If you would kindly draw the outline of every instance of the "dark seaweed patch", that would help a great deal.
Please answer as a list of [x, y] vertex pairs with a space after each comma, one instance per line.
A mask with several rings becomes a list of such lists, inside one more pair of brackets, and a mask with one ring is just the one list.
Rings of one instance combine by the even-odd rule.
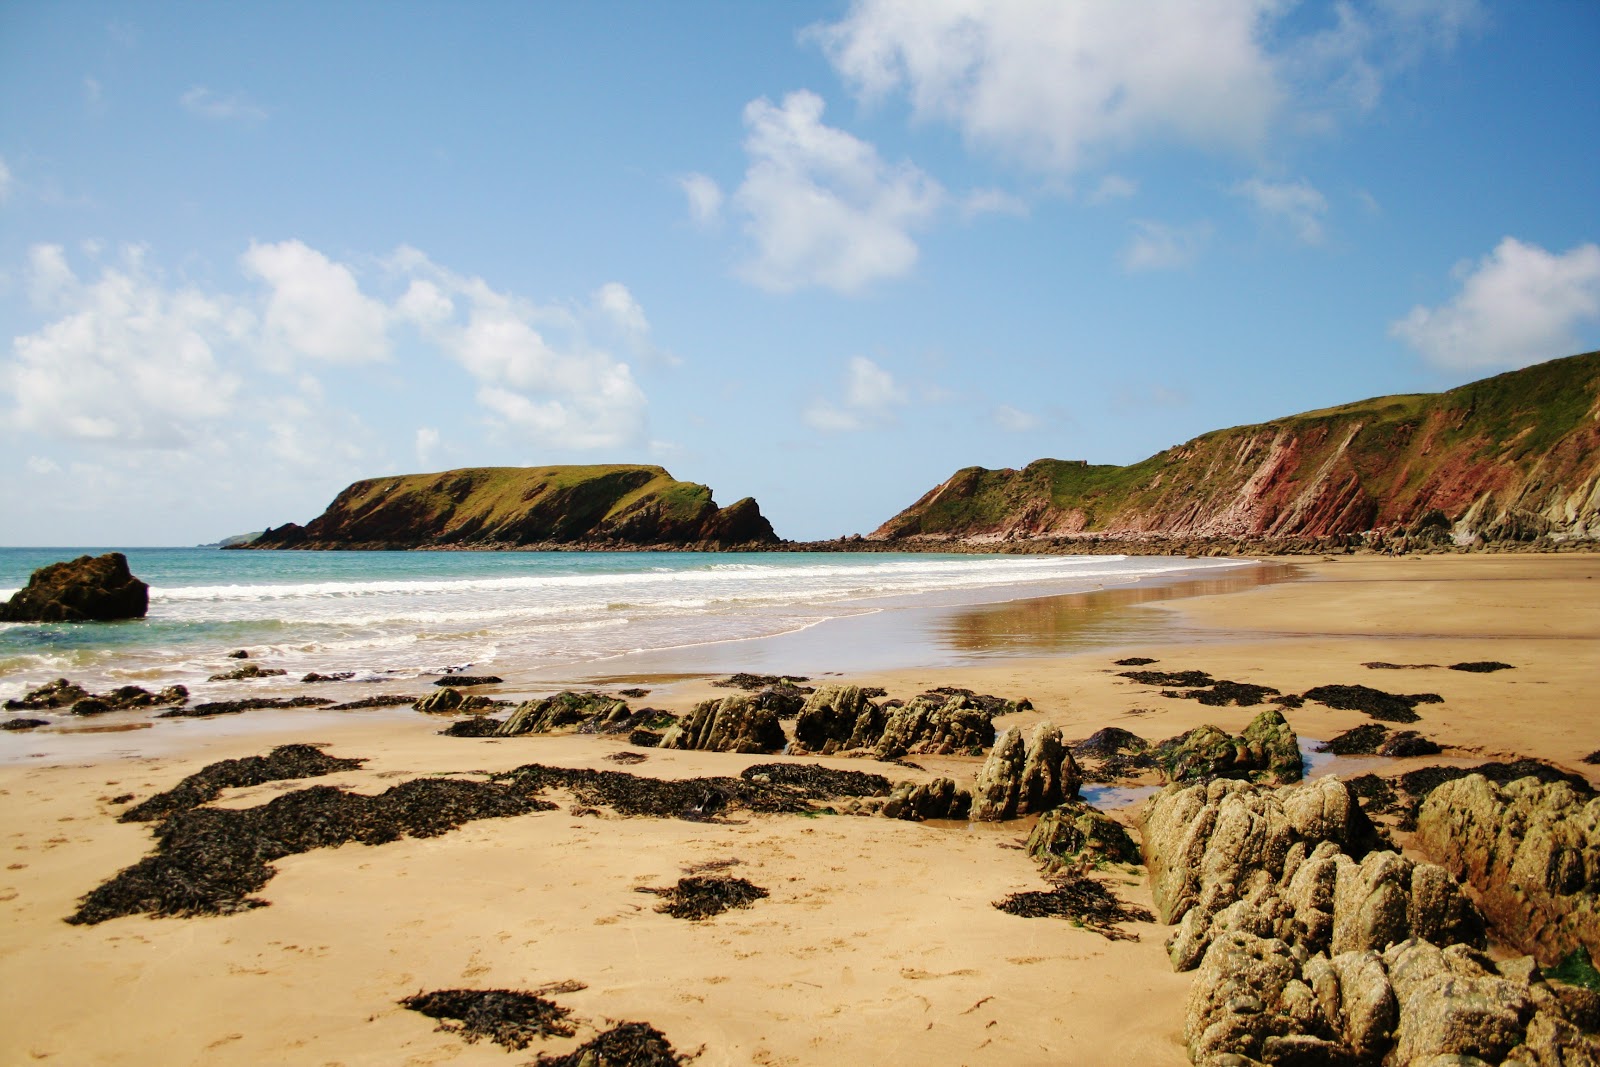
[[1515, 669], [1513, 665], [1498, 661], [1470, 661], [1450, 665], [1448, 669], [1459, 671], [1475, 673], [1490, 673], [1507, 669]]
[[547, 788], [568, 790], [583, 805], [609, 807], [625, 816], [676, 817], [696, 821], [710, 820], [733, 806], [761, 812], [796, 812], [810, 810], [803, 796], [792, 790], [751, 784], [736, 778], [700, 778], [677, 780], [659, 780], [619, 771], [564, 768], [530, 764], [496, 775], [494, 781], [506, 783], [515, 793], [532, 794]]
[[885, 776], [866, 772], [836, 769], [805, 763], [768, 763], [749, 766], [739, 775], [745, 781], [791, 787], [799, 790], [810, 799], [831, 799], [843, 796], [886, 796], [892, 785]]
[[1157, 767], [1148, 741], [1129, 731], [1114, 727], [1107, 727], [1070, 746], [1072, 753], [1083, 765], [1081, 769], [1085, 781], [1106, 783], [1125, 778], [1133, 778]]
[[503, 679], [497, 676], [488, 675], [484, 676], [454, 675], [448, 675], [434, 680], [434, 686], [458, 688], [485, 685], [502, 684]]
[[1600, 750], [1597, 750], [1581, 758], [1581, 762], [1590, 765], [1600, 764]]
[[441, 1022], [436, 1030], [457, 1033], [470, 1044], [486, 1038], [511, 1050], [525, 1049], [534, 1039], [552, 1036], [569, 1037], [576, 1031], [566, 1020], [571, 1011], [533, 993], [504, 990], [479, 990], [451, 989], [418, 994], [402, 999], [399, 1003], [406, 1008], [438, 1020], [453, 1020], [457, 1022]]
[[632, 699], [639, 699], [648, 695], [650, 691], [649, 689], [634, 687], [630, 688], [620, 689], [617, 691], [619, 696]]
[[1130, 921], [1153, 922], [1155, 917], [1149, 910], [1123, 902], [1102, 882], [1085, 876], [1074, 874], [1058, 878], [1051, 890], [1013, 893], [1002, 900], [992, 903], [994, 907], [1009, 914], [1030, 918], [1063, 918], [1111, 940], [1139, 940], [1138, 935], [1120, 928], [1116, 924]]
[[613, 762], [625, 765], [633, 765], [646, 761], [649, 757], [644, 753], [629, 751], [622, 751], [609, 754], [603, 758]]
[[1193, 688], [1181, 693], [1170, 690], [1161, 692], [1164, 697], [1196, 700], [1206, 706], [1254, 706], [1262, 703], [1266, 697], [1279, 695], [1280, 691], [1272, 687], [1226, 680], [1217, 680], [1208, 687]]
[[484, 716], [474, 716], [453, 722], [443, 730], [438, 731], [441, 735], [455, 737], [469, 737], [478, 738], [495, 736], [505, 720]]
[[[921, 696], [942, 701], [958, 696], [966, 698], [969, 705], [977, 708], [991, 716], [1007, 714], [1032, 709], [1032, 703], [1026, 698], [1014, 700], [990, 694], [978, 694], [972, 690], [958, 687], [941, 686], [927, 690]], [[886, 695], [886, 691], [880, 688], [864, 688], [861, 695], [868, 697], [881, 697]]]
[[153, 796], [118, 816], [120, 822], [141, 822], [162, 819], [218, 798], [225, 789], [253, 786], [272, 781], [304, 779], [362, 767], [366, 760], [361, 758], [338, 758], [329, 756], [315, 746], [306, 744], [289, 744], [274, 748], [268, 755], [226, 760], [211, 764], [183, 779], [171, 789]]
[[1141, 684], [1153, 686], [1168, 686], [1178, 688], [1193, 688], [1211, 686], [1216, 681], [1207, 672], [1195, 670], [1185, 671], [1133, 671], [1119, 672], [1119, 676], [1126, 678]]
[[12, 731], [33, 729], [39, 727], [49, 725], [48, 720], [24, 717], [11, 719], [0, 724], [0, 729]]
[[625, 1022], [607, 1030], [565, 1055], [540, 1054], [534, 1064], [538, 1067], [679, 1067], [684, 1061], [678, 1056], [665, 1035], [648, 1024], [640, 1022]]
[[1438, 664], [1399, 664], [1382, 661], [1363, 662], [1362, 666], [1371, 669], [1394, 670], [1428, 669], [1437, 668]]
[[511, 816], [555, 807], [494, 783], [444, 779], [413, 779], [399, 784], [376, 796], [367, 796], [324, 785], [293, 791], [257, 807], [240, 810], [197, 808], [176, 813], [158, 826], [156, 851], [85, 895], [68, 923], [93, 924], [124, 915], [145, 913], [166, 917], [233, 913], [267, 903], [250, 897], [275, 875], [272, 859], [347, 843], [382, 844], [405, 836], [434, 837], [475, 819]]
[[371, 708], [412, 705], [422, 698], [404, 695], [386, 694], [366, 697], [351, 701], [332, 705], [328, 710], [358, 710]]
[[1427, 693], [1406, 695], [1390, 693], [1361, 685], [1324, 685], [1308, 690], [1303, 697], [1335, 709], [1360, 711], [1372, 718], [1391, 722], [1412, 723], [1421, 720], [1413, 709], [1418, 703], [1440, 703], [1443, 698], [1436, 694]]
[[1372, 723], [1359, 726], [1338, 735], [1317, 747], [1315, 751], [1331, 753], [1338, 755], [1366, 755], [1375, 754], [1388, 736], [1388, 728], [1380, 724]]
[[708, 875], [692, 875], [681, 878], [673, 887], [658, 888], [641, 887], [636, 891], [655, 894], [663, 898], [655, 910], [675, 918], [698, 921], [710, 918], [734, 908], [746, 908], [757, 900], [769, 897], [769, 891], [742, 878]]
[[[754, 691], [773, 686], [786, 684], [798, 686], [810, 680], [803, 676], [791, 676], [763, 675], [742, 672], [734, 674], [727, 678], [710, 682], [712, 686], [740, 689], [746, 691]], [[813, 688], [805, 687], [801, 692], [808, 693], [813, 692]]]
[[159, 714], [159, 718], [186, 717], [207, 717], [226, 714], [235, 714], [250, 710], [319, 707], [334, 704], [332, 699], [298, 696], [290, 698], [252, 698], [230, 701], [204, 703], [188, 707], [175, 708]]
[[649, 748], [658, 747], [663, 737], [662, 733], [646, 729], [637, 729], [630, 732], [628, 736], [628, 743], [636, 747]]
[[1156, 659], [1147, 657], [1128, 657], [1130, 658], [1121, 659], [1114, 661], [1114, 665], [1136, 667], [1158, 662], [1160, 661]]

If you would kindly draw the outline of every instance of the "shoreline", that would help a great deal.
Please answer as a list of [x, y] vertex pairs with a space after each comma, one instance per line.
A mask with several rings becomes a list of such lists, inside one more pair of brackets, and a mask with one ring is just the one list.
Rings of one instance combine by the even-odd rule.
[[[527, 1051], [562, 1053], [609, 1020], [648, 1020], [701, 1064], [825, 1064], [841, 1062], [1184, 1064], [1183, 1013], [1193, 975], [1173, 973], [1161, 945], [1171, 928], [1128, 922], [1139, 941], [1110, 941], [1065, 922], [1010, 917], [989, 906], [1007, 893], [1041, 887], [1037, 870], [1018, 847], [1030, 823], [920, 824], [870, 818], [746, 815], [711, 823], [585, 814], [557, 795], [562, 810], [470, 823], [440, 837], [316, 850], [275, 861], [278, 873], [258, 894], [271, 905], [234, 915], [174, 919], [122, 918], [84, 928], [62, 923], [78, 896], [150, 851], [149, 826], [115, 822], [117, 795], [149, 796], [215, 760], [261, 754], [277, 742], [322, 742], [330, 755], [368, 759], [361, 770], [227, 791], [216, 806], [246, 809], [307, 785], [337, 785], [372, 794], [413, 777], [473, 776], [533, 762], [608, 770], [623, 741], [602, 734], [475, 739], [438, 737], [445, 720], [397, 709], [347, 713], [245, 713], [236, 723], [184, 721], [178, 750], [0, 766], [6, 867], [0, 873], [0, 975], [19, 1025], [0, 1035], [0, 1061], [90, 1064], [501, 1064], [515, 1062], [494, 1045], [468, 1045], [395, 1002], [424, 988], [529, 988], [574, 979], [588, 988], [556, 998], [592, 1029]], [[984, 654], [847, 676], [904, 697], [936, 684], [1033, 699], [1034, 710], [1003, 717], [1000, 727], [1050, 720], [1073, 740], [1109, 724], [1160, 739], [1209, 721], [1236, 733], [1260, 708], [1208, 708], [1121, 677], [1113, 659], [1138, 651], [1172, 670], [1197, 669], [1294, 693], [1329, 682], [1442, 694], [1415, 728], [1453, 748], [1437, 763], [1532, 755], [1598, 780], [1581, 756], [1600, 747], [1600, 727], [1586, 714], [1600, 666], [1600, 557], [1566, 554], [1297, 560], [1295, 580], [1107, 607], [1085, 631], [1052, 631], [1064, 606], [1027, 600], [945, 615], [946, 634], [975, 636], [1043, 654]], [[664, 885], [704, 863], [718, 863], [770, 890], [770, 898], [699, 924], [659, 916], [634, 888]], [[667, 778], [730, 774], [773, 757], [651, 750], [633, 773]], [[979, 759], [916, 755], [921, 772], [860, 759], [805, 757], [806, 762], [924, 780], [938, 774], [971, 779]], [[1310, 704], [1285, 714], [1300, 734], [1325, 739], [1368, 719]], [[639, 703], [682, 710], [715, 690], [706, 674], [672, 677]], [[1448, 669], [1450, 663], [1492, 658], [1515, 668], [1486, 675]], [[1127, 878], [1117, 891], [1129, 903], [1150, 906], [1149, 882]], [[861, 645], [873, 622], [836, 640]], [[1391, 770], [1431, 762], [1419, 758], [1382, 763]], [[1363, 666], [1378, 661], [1419, 666], [1390, 670]]]

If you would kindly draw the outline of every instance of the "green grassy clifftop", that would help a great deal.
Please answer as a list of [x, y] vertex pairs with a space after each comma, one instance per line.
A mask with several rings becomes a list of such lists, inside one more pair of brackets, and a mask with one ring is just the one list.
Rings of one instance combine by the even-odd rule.
[[1359, 534], [1374, 530], [1426, 530], [1461, 542], [1600, 537], [1600, 353], [1587, 353], [1488, 378], [1443, 393], [1381, 397], [1243, 427], [1214, 431], [1127, 467], [1041, 459], [1020, 470], [962, 469], [870, 535], [875, 541], [991, 541], [1070, 536], [1284, 539]]
[[431, 474], [411, 474], [357, 481], [339, 494], [324, 513], [303, 527], [293, 524], [267, 530], [248, 546], [254, 548], [390, 548], [575, 546], [614, 547], [671, 547], [713, 543], [726, 546], [775, 542], [775, 533], [750, 497], [718, 509], [707, 486], [676, 480], [660, 466], [592, 465], [515, 468], [471, 468]]

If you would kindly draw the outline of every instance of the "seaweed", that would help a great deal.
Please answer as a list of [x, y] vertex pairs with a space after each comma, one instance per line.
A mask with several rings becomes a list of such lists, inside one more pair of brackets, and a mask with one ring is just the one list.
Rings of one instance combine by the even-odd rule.
[[1364, 662], [1361, 666], [1371, 669], [1394, 670], [1428, 669], [1437, 668], [1438, 664], [1399, 664], [1381, 661]]
[[1315, 751], [1343, 755], [1368, 755], [1375, 754], [1388, 736], [1388, 728], [1380, 724], [1372, 723], [1352, 728], [1317, 746]]
[[1072, 754], [1081, 762], [1098, 761], [1098, 765], [1081, 766], [1084, 781], [1106, 783], [1126, 778], [1134, 778], [1154, 768], [1158, 765], [1147, 740], [1129, 731], [1115, 727], [1107, 727], [1070, 746]]
[[351, 701], [332, 705], [328, 710], [358, 710], [372, 708], [411, 705], [417, 702], [417, 697], [395, 694], [385, 694], [366, 697]]
[[609, 754], [603, 757], [609, 761], [625, 765], [634, 765], [646, 761], [649, 757], [643, 753], [631, 751], [622, 751]]
[[[969, 705], [977, 708], [992, 717], [1032, 709], [1032, 703], [1025, 697], [1015, 701], [991, 694], [979, 694], [969, 689], [947, 686], [942, 686], [927, 690], [919, 695], [942, 703], [953, 697], [964, 697]], [[886, 691], [876, 687], [862, 687], [862, 697], [881, 697], [886, 695]]]
[[1156, 659], [1147, 657], [1128, 657], [1130, 658], [1121, 659], [1114, 661], [1114, 665], [1121, 666], [1130, 666], [1134, 667], [1147, 665], [1153, 663], [1160, 662]]
[[316, 672], [307, 673], [300, 680], [302, 684], [344, 681], [349, 680], [355, 677], [355, 671], [340, 671], [327, 674], [320, 674]]
[[1476, 773], [1495, 783], [1502, 785], [1527, 777], [1533, 777], [1546, 784], [1565, 782], [1583, 797], [1596, 796], [1595, 788], [1583, 777], [1537, 759], [1520, 759], [1509, 762], [1488, 762], [1470, 767], [1431, 766], [1408, 771], [1391, 780], [1406, 797], [1405, 801], [1396, 805], [1400, 818], [1399, 828], [1408, 831], [1415, 830], [1417, 814], [1423, 801], [1438, 786]]
[[547, 788], [566, 789], [583, 805], [609, 807], [625, 816], [676, 817], [694, 821], [709, 821], [730, 807], [744, 807], [756, 811], [793, 813], [809, 809], [802, 795], [773, 787], [758, 787], [735, 778], [699, 778], [668, 781], [634, 775], [623, 771], [560, 768], [531, 764], [495, 775], [493, 781], [506, 783], [516, 793], [531, 794]]
[[1345, 783], [1350, 792], [1357, 797], [1362, 808], [1370, 814], [1389, 814], [1399, 810], [1400, 797], [1391, 781], [1375, 774], [1368, 773], [1348, 779]]
[[235, 714], [258, 709], [281, 709], [329, 706], [335, 702], [330, 699], [301, 696], [289, 698], [250, 698], [231, 701], [209, 702], [187, 707], [176, 708], [161, 713], [156, 717], [163, 718], [185, 717], [200, 718], [228, 714]]
[[1407, 758], [1436, 755], [1442, 751], [1441, 746], [1415, 731], [1397, 731], [1379, 747], [1377, 754], [1384, 757], [1399, 758]]
[[1102, 882], [1073, 872], [1056, 878], [1050, 890], [1012, 893], [1000, 901], [993, 902], [994, 907], [1006, 913], [1027, 918], [1062, 918], [1111, 940], [1139, 941], [1139, 936], [1115, 925], [1124, 922], [1155, 922], [1155, 917], [1148, 909], [1123, 902]]
[[892, 783], [884, 776], [867, 772], [841, 770], [805, 763], [768, 763], [752, 765], [741, 772], [740, 776], [744, 781], [796, 788], [809, 799], [831, 799], [843, 796], [886, 796]]
[[634, 687], [617, 690], [618, 695], [624, 697], [632, 699], [639, 699], [648, 695], [651, 690], [643, 688]]
[[1448, 669], [1458, 671], [1474, 673], [1490, 673], [1508, 669], [1515, 669], [1514, 665], [1498, 661], [1469, 661], [1449, 665]]
[[1586, 947], [1580, 945], [1558, 962], [1555, 966], [1542, 969], [1543, 976], [1595, 992], [1600, 993], [1600, 970], [1597, 970]]
[[151, 797], [119, 815], [120, 822], [144, 822], [160, 820], [216, 799], [225, 789], [253, 786], [272, 781], [304, 779], [362, 767], [367, 760], [360, 758], [338, 758], [329, 756], [316, 746], [305, 744], [289, 744], [273, 748], [268, 755], [225, 760], [207, 766], [183, 779], [175, 787]]
[[404, 1007], [437, 1020], [456, 1020], [454, 1024], [442, 1021], [436, 1030], [457, 1033], [470, 1044], [486, 1038], [510, 1050], [523, 1050], [536, 1038], [572, 1036], [576, 1031], [566, 1020], [572, 1011], [533, 993], [505, 990], [448, 989], [416, 994], [398, 1001]]
[[[1600, 764], [1600, 750], [1597, 750], [1581, 758], [1580, 762], [1590, 765]], [[9, 726], [6, 728], [15, 728]]]
[[691, 875], [679, 879], [674, 886], [661, 888], [639, 887], [635, 891], [659, 895], [662, 899], [655, 910], [675, 918], [696, 921], [707, 919], [734, 908], [748, 908], [754, 901], [769, 897], [769, 891], [742, 878], [708, 875]]
[[1425, 693], [1408, 695], [1391, 693], [1360, 685], [1325, 685], [1312, 688], [1303, 695], [1305, 699], [1314, 701], [1335, 709], [1360, 711], [1372, 718], [1390, 722], [1409, 723], [1420, 721], [1420, 717], [1413, 709], [1418, 703], [1441, 703], [1443, 698], [1437, 694]]
[[48, 720], [22, 717], [8, 720], [0, 724], [0, 729], [11, 731], [26, 730], [48, 725]]
[[659, 746], [663, 737], [662, 733], [646, 729], [634, 729], [628, 736], [628, 743], [636, 747], [651, 748]]
[[534, 1062], [535, 1067], [679, 1067], [683, 1062], [665, 1035], [645, 1022], [624, 1022], [600, 1034], [565, 1055], [540, 1054]]
[[1267, 696], [1279, 695], [1280, 691], [1272, 687], [1226, 680], [1217, 680], [1208, 687], [1191, 688], [1186, 693], [1169, 690], [1161, 692], [1164, 697], [1183, 699], [1194, 699], [1206, 706], [1253, 706], [1262, 703]]
[[505, 720], [484, 716], [474, 716], [453, 722], [443, 730], [438, 731], [442, 736], [479, 738], [495, 736]]
[[502, 684], [504, 680], [497, 676], [488, 675], [482, 676], [458, 675], [448, 675], [435, 680], [433, 684], [436, 686], [457, 688], [483, 685]]
[[[740, 672], [723, 679], [712, 681], [711, 686], [740, 689], [746, 691], [755, 691], [765, 688], [782, 684], [798, 685], [811, 680], [804, 676], [791, 676], [763, 675]], [[815, 690], [806, 686], [802, 691], [808, 694]]]
[[156, 828], [156, 851], [84, 895], [68, 923], [90, 925], [126, 915], [186, 916], [235, 913], [268, 903], [250, 896], [274, 876], [273, 859], [352, 842], [375, 846], [403, 837], [434, 837], [472, 820], [519, 815], [556, 807], [497, 784], [436, 778], [408, 780], [372, 797], [324, 785], [293, 791], [255, 808], [241, 809], [194, 808], [174, 814]]
[[212, 675], [208, 678], [209, 682], [253, 679], [257, 678], [283, 676], [287, 674], [286, 670], [278, 668], [264, 668], [253, 662], [244, 665], [233, 670]]
[[1119, 676], [1126, 678], [1141, 684], [1155, 686], [1168, 686], [1178, 688], [1194, 688], [1210, 686], [1216, 682], [1207, 672], [1196, 670], [1170, 672], [1166, 671], [1136, 671], [1119, 672]]

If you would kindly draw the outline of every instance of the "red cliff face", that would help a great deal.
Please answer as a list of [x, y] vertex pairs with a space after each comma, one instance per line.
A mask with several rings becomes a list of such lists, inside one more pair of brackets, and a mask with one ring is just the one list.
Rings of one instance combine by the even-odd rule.
[[1020, 471], [964, 470], [875, 531], [872, 538], [980, 541], [1070, 535], [1121, 537], [1282, 539], [1356, 535], [1378, 530], [1422, 528], [1457, 540], [1600, 539], [1600, 352], [1515, 371], [1439, 394], [1383, 398], [1205, 435], [1127, 468], [1041, 460]]

